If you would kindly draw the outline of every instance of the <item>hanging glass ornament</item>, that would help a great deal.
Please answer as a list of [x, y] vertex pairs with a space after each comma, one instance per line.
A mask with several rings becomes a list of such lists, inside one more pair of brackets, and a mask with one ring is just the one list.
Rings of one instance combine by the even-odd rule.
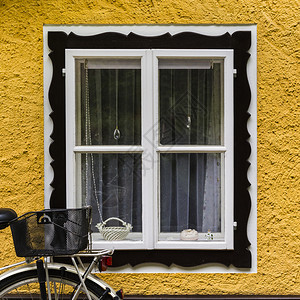
[[113, 134], [115, 140], [119, 140], [121, 136], [120, 130], [118, 128], [118, 71], [116, 68], [116, 74], [115, 85], [116, 95], [115, 102], [115, 106], [116, 114], [115, 112], [116, 118], [116, 127]]
[[115, 140], [119, 140], [121, 135], [120, 131], [117, 127], [114, 131], [114, 138]]

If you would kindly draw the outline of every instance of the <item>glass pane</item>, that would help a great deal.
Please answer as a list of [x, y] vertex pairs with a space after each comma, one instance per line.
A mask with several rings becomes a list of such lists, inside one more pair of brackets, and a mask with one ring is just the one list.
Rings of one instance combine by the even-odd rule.
[[[213, 153], [209, 154], [205, 153], [165, 153], [160, 155], [160, 230], [162, 234], [159, 238], [172, 239], [180, 239], [179, 233], [185, 230], [191, 229], [200, 233], [215, 232], [221, 232], [221, 154]], [[163, 233], [169, 233], [165, 236]]]
[[[214, 63], [212, 68], [201, 68], [201, 59], [198, 64], [194, 61], [195, 67], [191, 67], [190, 64], [184, 65], [181, 58], [181, 67], [179, 63], [173, 63], [174, 67], [171, 69], [171, 63], [166, 64], [160, 63], [163, 67], [159, 69], [159, 92], [160, 144], [165, 145], [218, 145], [222, 144], [222, 81], [221, 63]], [[166, 66], [170, 66], [168, 70]]]
[[[114, 217], [120, 218], [123, 221], [132, 225], [132, 232], [142, 232], [142, 205], [141, 154], [105, 154], [87, 153], [85, 154], [77, 154], [76, 158], [78, 162], [78, 185], [77, 193], [81, 200], [81, 205], [91, 205], [93, 209], [93, 215], [92, 232], [98, 232], [96, 224], [101, 223], [109, 218]], [[106, 225], [111, 226], [122, 226], [119, 221], [111, 221]]]
[[77, 133], [76, 140], [77, 145], [141, 145], [141, 79], [140, 60], [137, 65], [135, 60], [116, 60], [110, 59], [105, 62], [91, 64], [94, 69], [84, 69], [84, 63], [80, 63], [80, 77], [77, 89]]

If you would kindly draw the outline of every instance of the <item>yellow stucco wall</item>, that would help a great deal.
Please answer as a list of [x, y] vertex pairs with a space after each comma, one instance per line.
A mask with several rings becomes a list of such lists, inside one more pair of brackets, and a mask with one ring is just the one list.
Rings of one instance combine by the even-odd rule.
[[[258, 194], [258, 274], [108, 274], [103, 276], [115, 287], [122, 286], [127, 294], [300, 294], [299, 264], [299, 234], [300, 230], [299, 213], [299, 123], [299, 23], [300, 17], [298, 0], [165, 0], [47, 0], [43, 1], [15, 0], [0, 0], [0, 186], [0, 207], [12, 207], [20, 214], [29, 210], [35, 210], [43, 208], [43, 24], [220, 24], [257, 24], [258, 58]], [[14, 253], [8, 228], [0, 232], [0, 257], [6, 258], [8, 262], [18, 261]], [[0, 266], [6, 264], [2, 258]]]

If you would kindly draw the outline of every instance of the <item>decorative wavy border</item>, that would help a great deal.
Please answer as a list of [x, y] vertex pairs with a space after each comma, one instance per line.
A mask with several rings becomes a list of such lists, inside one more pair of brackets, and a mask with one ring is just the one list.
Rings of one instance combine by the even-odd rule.
[[101, 34], [93, 36], [79, 36], [73, 33], [67, 34], [63, 32], [48, 32], [48, 46], [53, 51], [49, 54], [53, 65], [53, 76], [49, 92], [49, 101], [53, 111], [50, 116], [53, 121], [53, 131], [51, 135], [53, 141], [50, 147], [50, 154], [53, 160], [51, 164], [54, 171], [54, 177], [51, 185], [54, 189], [50, 199], [50, 207], [55, 208], [66, 207], [66, 192], [65, 123], [65, 81], [61, 70], [65, 67], [65, 49], [176, 49], [180, 48], [189, 49], [234, 49], [234, 65], [238, 75], [234, 80], [234, 173], [234, 220], [238, 222], [238, 227], [234, 234], [234, 250], [124, 250], [116, 251], [114, 255], [114, 266], [120, 266], [128, 264], [135, 266], [144, 262], [161, 263], [169, 266], [173, 264], [185, 267], [190, 267], [206, 263], [221, 263], [227, 266], [233, 265], [239, 268], [251, 268], [251, 254], [248, 248], [250, 244], [247, 235], [247, 224], [251, 206], [251, 199], [248, 190], [250, 184], [247, 177], [249, 165], [248, 159], [251, 152], [251, 147], [248, 141], [249, 135], [247, 127], [247, 122], [250, 116], [248, 110], [251, 98], [251, 93], [246, 70], [248, 60], [250, 56], [248, 52], [251, 45], [251, 31], [237, 31], [232, 34], [226, 33], [220, 36], [207, 36], [191, 32], [185, 32], [174, 35], [167, 33], [163, 35], [151, 37], [142, 36], [131, 33], [127, 35], [111, 32]]

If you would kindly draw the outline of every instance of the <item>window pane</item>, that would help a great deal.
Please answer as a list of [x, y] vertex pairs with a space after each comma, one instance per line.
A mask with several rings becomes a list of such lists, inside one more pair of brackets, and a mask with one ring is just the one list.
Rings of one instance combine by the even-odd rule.
[[[221, 232], [221, 154], [213, 153], [209, 154], [203, 153], [181, 153], [179, 154], [171, 153], [160, 154], [160, 231], [163, 233], [179, 233], [184, 230], [193, 229], [200, 233], [215, 232]], [[164, 238], [172, 238], [172, 234]], [[179, 239], [180, 235], [174, 236]]]
[[[76, 159], [78, 162], [78, 186], [77, 191], [78, 195], [81, 199], [82, 205], [92, 205], [93, 209], [93, 215], [92, 232], [99, 232], [95, 225], [113, 217], [117, 217], [133, 226], [132, 232], [142, 232], [142, 191], [141, 168], [141, 154], [103, 154], [87, 153], [85, 154], [77, 154]], [[122, 226], [119, 222], [113, 221], [107, 225]]]
[[94, 69], [85, 70], [84, 63], [80, 63], [80, 82], [77, 88], [77, 93], [80, 97], [77, 97], [77, 135], [76, 140], [77, 145], [141, 145], [141, 78], [140, 61], [138, 61], [138, 69], [136, 66], [136, 60], [113, 60], [111, 59], [106, 61], [102, 59], [99, 63], [93, 62], [90, 64]]
[[190, 64], [185, 65], [180, 58], [181, 65], [174, 60], [174, 67], [167, 69], [167, 65], [171, 66], [171, 63], [166, 64], [160, 63], [163, 67], [159, 69], [159, 103], [160, 125], [160, 144], [165, 145], [219, 145], [223, 143], [222, 138], [222, 71], [222, 63], [214, 63], [213, 68], [209, 69], [205, 68], [205, 62], [203, 68], [201, 68], [201, 59], [198, 63], [194, 62], [195, 67], [191, 67]]

